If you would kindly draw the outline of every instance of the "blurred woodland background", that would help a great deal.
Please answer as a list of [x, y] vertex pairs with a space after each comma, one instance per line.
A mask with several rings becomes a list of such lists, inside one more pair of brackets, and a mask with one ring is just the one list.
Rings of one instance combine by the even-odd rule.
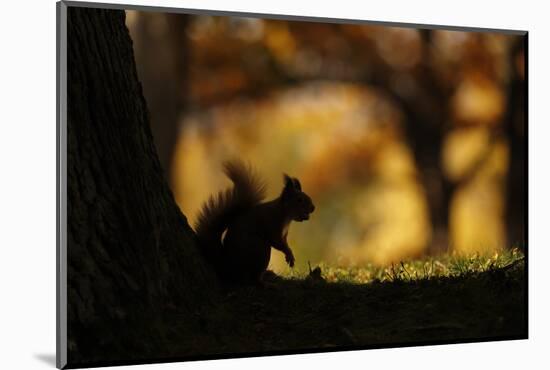
[[[289, 241], [301, 270], [310, 262], [329, 261], [344, 265], [365, 263], [382, 264], [439, 252], [492, 252], [511, 247], [526, 248], [526, 205], [525, 36], [497, 33], [447, 31], [353, 24], [338, 24], [127, 11], [127, 24], [133, 41], [137, 67], [147, 104], [158, 155], [179, 205], [192, 226], [199, 208], [209, 195], [230, 185], [220, 170], [222, 161], [237, 157], [250, 162], [267, 181], [270, 198], [278, 195], [282, 188], [282, 171], [299, 178], [317, 207], [309, 222], [291, 225]], [[270, 268], [284, 270], [283, 255], [274, 251]]]

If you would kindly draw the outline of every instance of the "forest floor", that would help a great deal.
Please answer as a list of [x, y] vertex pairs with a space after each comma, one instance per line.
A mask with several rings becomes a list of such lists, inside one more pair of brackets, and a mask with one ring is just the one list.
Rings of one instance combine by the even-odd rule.
[[106, 326], [106, 332], [112, 333], [112, 339], [103, 338], [95, 353], [72, 359], [74, 366], [93, 366], [165, 361], [170, 361], [323, 351], [507, 339], [527, 338], [526, 273], [525, 258], [521, 252], [513, 250], [489, 256], [458, 257], [450, 255], [401, 263], [385, 267], [366, 266], [346, 267], [332, 267], [324, 264], [308, 272], [294, 272], [281, 276], [268, 272], [262, 286], [227, 287], [217, 294], [214, 303], [197, 311], [190, 317], [190, 308], [176, 305], [155, 314], [148, 314], [131, 323], [125, 321], [117, 326], [112, 323]]
[[[269, 354], [408, 345], [442, 342], [462, 342], [501, 339], [519, 339], [527, 337], [526, 283], [525, 257], [515, 250], [487, 257], [458, 257], [452, 256], [402, 263], [384, 268], [370, 266], [362, 267], [333, 268], [323, 265], [307, 274], [294, 274], [284, 277], [268, 273], [263, 286], [233, 288], [224, 291], [222, 301], [212, 311], [200, 315], [195, 345], [198, 352], [205, 354], [205, 344], [215, 358], [235, 354]], [[193, 357], [188, 342], [174, 349], [173, 355], [187, 353]], [[176, 326], [174, 332], [183, 329]]]

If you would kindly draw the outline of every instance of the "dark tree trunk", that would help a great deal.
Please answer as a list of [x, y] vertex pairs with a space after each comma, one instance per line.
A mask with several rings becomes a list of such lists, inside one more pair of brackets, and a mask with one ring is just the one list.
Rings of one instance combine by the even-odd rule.
[[68, 44], [67, 50], [68, 142], [67, 181], [68, 203], [68, 360], [72, 364], [95, 359], [116, 360], [128, 354], [150, 356], [160, 344], [150, 337], [151, 320], [146, 330], [139, 327], [144, 317], [158, 317], [169, 308], [177, 306], [181, 316], [180, 321], [192, 321], [199, 310], [211, 301], [217, 286], [213, 273], [204, 264], [194, 243], [194, 234], [175, 202], [163, 175], [153, 142], [141, 86], [138, 81], [131, 42], [125, 23], [125, 11], [69, 7], [67, 24]]
[[525, 46], [527, 42], [527, 37], [521, 37], [512, 45], [509, 55], [509, 64], [511, 76], [509, 81], [507, 111], [504, 124], [509, 146], [509, 163], [506, 196], [506, 213], [507, 241], [508, 247], [516, 247], [525, 248], [526, 238], [526, 185], [527, 181], [526, 164], [526, 143], [527, 131], [525, 119], [526, 101], [525, 97], [526, 85], [526, 77], [522, 77], [518, 72], [517, 57], [525, 57]]
[[[425, 114], [414, 108], [415, 102], [405, 102], [400, 105], [405, 115], [405, 130], [407, 142], [412, 150], [419, 175], [419, 179], [424, 188], [429, 212], [430, 222], [432, 229], [432, 237], [427, 246], [429, 254], [436, 254], [449, 251], [449, 234], [450, 202], [456, 186], [446, 178], [441, 160], [444, 140], [447, 130], [437, 126], [442, 126], [444, 121], [444, 115], [435, 113]], [[434, 107], [445, 103], [437, 99], [434, 103]]]

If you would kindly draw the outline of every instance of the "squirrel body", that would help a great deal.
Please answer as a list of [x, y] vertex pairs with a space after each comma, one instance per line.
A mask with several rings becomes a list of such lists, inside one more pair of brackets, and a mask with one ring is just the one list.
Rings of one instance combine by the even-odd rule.
[[235, 161], [224, 163], [224, 171], [233, 183], [233, 187], [211, 197], [202, 207], [195, 229], [201, 249], [207, 260], [211, 262], [221, 278], [234, 282], [252, 282], [259, 281], [269, 264], [272, 247], [284, 253], [287, 263], [293, 268], [295, 260], [287, 241], [288, 230], [291, 222], [307, 220], [315, 208], [309, 196], [302, 191], [300, 182], [296, 179], [284, 174], [284, 188], [279, 197], [270, 201], [262, 202], [265, 197], [265, 186], [252, 170], [241, 162]]

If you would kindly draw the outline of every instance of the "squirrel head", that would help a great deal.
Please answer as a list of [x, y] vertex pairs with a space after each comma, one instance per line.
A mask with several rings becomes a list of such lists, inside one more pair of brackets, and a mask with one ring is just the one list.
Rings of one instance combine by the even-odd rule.
[[309, 219], [309, 215], [313, 212], [315, 208], [310, 197], [302, 191], [299, 180], [291, 177], [284, 173], [284, 187], [281, 196], [282, 203], [285, 210], [291, 219], [292, 220], [301, 222]]

